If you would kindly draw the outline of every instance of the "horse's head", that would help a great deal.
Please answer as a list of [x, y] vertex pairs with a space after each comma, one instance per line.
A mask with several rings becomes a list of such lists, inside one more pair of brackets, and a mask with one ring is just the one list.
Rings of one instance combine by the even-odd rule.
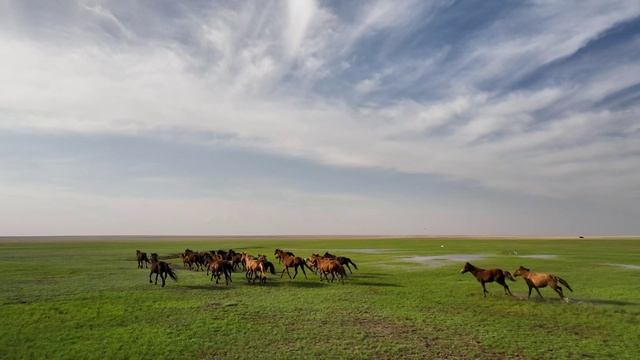
[[274, 252], [274, 255], [278, 255], [281, 250], [278, 248], [276, 248]]
[[519, 267], [519, 268], [514, 271], [513, 276], [516, 277], [526, 275], [524, 274], [530, 272], [530, 270], [529, 269], [522, 266]]
[[460, 273], [465, 273], [472, 270], [473, 269], [473, 265], [472, 265], [468, 262], [467, 261], [462, 269], [461, 269]]

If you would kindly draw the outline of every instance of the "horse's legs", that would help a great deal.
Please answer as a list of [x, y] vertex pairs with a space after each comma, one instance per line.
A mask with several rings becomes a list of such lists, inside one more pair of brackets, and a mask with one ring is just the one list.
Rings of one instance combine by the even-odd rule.
[[292, 277], [291, 276], [288, 268], [290, 267], [286, 266], [285, 268], [288, 275], [291, 280]]
[[152, 283], [152, 279], [151, 279], [153, 272], [154, 271], [150, 271], [149, 276], [149, 283]]
[[538, 288], [536, 287], [533, 288], [537, 291], [537, 292], [540, 298], [544, 298], [543, 297], [540, 292]]
[[504, 278], [499, 281], [499, 284], [503, 286], [505, 295], [509, 295], [513, 296], [513, 295], [510, 290], [504, 279]]
[[530, 286], [529, 287], [528, 298], [529, 300], [532, 292], [532, 290], [533, 288]]
[[345, 264], [348, 269], [351, 274], [352, 272], [352, 271], [348, 263]]
[[[305, 277], [305, 279], [307, 279], [308, 280], [305, 269], [305, 265], [304, 263], [300, 265], [300, 267]], [[294, 277], [295, 279], [295, 276]]]
[[485, 282], [481, 282], [481, 283], [483, 290], [483, 296], [486, 297], [486, 294], [488, 293], [487, 289], [486, 291]]
[[286, 267], [282, 270], [281, 274], [281, 278], [282, 278], [286, 270]]
[[298, 265], [295, 265], [294, 268], [294, 274], [293, 279], [295, 279], [298, 273]]
[[160, 278], [161, 276], [162, 282], [162, 287], [165, 287], [165, 280], [167, 275], [165, 273], [161, 273]]
[[556, 285], [553, 289], [556, 291], [561, 298], [561, 299], [565, 299], [564, 294], [563, 296], [563, 291], [562, 287]]

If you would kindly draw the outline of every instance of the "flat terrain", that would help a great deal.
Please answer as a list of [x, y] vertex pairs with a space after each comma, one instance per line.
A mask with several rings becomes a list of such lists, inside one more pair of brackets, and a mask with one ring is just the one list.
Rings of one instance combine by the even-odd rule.
[[[313, 239], [187, 238], [161, 239], [133, 238], [104, 239], [56, 238], [47, 241], [6, 239], [0, 242], [0, 358], [140, 359], [291, 358], [476, 358], [561, 359], [565, 358], [640, 359], [640, 239], [563, 240], [559, 239], [354, 239]], [[213, 285], [204, 274], [183, 269], [179, 258], [168, 259], [177, 271], [179, 282], [169, 280], [165, 289], [148, 283], [148, 270], [136, 270], [135, 249], [169, 256], [177, 254], [187, 247], [195, 250], [230, 249], [268, 255], [278, 270], [282, 269], [273, 256], [274, 247], [284, 248], [306, 258], [313, 252], [327, 251], [351, 257], [359, 267], [346, 281], [346, 285], [321, 283], [314, 274], [292, 280], [271, 275], [266, 285], [247, 284], [242, 273], [234, 273], [233, 286]], [[481, 286], [471, 275], [458, 273], [466, 259], [481, 267], [499, 267], [513, 272], [519, 265], [560, 275], [573, 286], [569, 304], [562, 302], [551, 289], [540, 290], [546, 299], [526, 299], [527, 286], [521, 279], [509, 283], [516, 297], [507, 297], [496, 283], [487, 285], [490, 295], [483, 299]]]

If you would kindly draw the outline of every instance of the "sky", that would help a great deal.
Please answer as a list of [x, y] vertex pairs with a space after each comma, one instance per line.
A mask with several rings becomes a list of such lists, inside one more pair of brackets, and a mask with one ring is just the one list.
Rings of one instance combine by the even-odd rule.
[[95, 234], [208, 235], [326, 234], [471, 235], [640, 235], [640, 2], [636, 0], [580, 1], [172, 1], [106, 1], [0, 0], [0, 235], [91, 235]]

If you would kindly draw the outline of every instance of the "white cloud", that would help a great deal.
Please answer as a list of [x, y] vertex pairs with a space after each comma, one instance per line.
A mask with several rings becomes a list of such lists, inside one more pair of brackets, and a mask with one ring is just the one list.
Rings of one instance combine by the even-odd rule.
[[[560, 103], [576, 104], [596, 101], [602, 96], [640, 80], [637, 64], [608, 70], [576, 89], [564, 83], [541, 89], [521, 90], [505, 95], [476, 86], [479, 82], [506, 77], [515, 79], [539, 66], [572, 53], [601, 31], [640, 12], [636, 2], [620, 2], [617, 6], [585, 5], [559, 10], [545, 2], [509, 21], [499, 22], [480, 32], [465, 60], [440, 68], [427, 58], [421, 77], [444, 77], [443, 97], [428, 100], [399, 97], [383, 103], [353, 103], [339, 96], [324, 97], [312, 90], [351, 62], [352, 50], [366, 38], [380, 31], [398, 32], [398, 38], [405, 36], [410, 24], [428, 20], [417, 18], [419, 2], [402, 6], [383, 1], [365, 5], [361, 16], [349, 23], [316, 2], [293, 1], [284, 6], [265, 7], [252, 2], [217, 7], [194, 20], [190, 34], [199, 41], [190, 48], [169, 39], [146, 42], [103, 6], [81, 6], [124, 38], [104, 41], [93, 33], [70, 31], [66, 41], [54, 42], [39, 35], [20, 34], [24, 23], [8, 21], [0, 35], [0, 129], [6, 130], [137, 134], [153, 130], [181, 129], [232, 134], [234, 144], [341, 166], [369, 166], [471, 180], [492, 188], [553, 196], [604, 197], [638, 193], [640, 167], [638, 161], [637, 109], [616, 113], [579, 107], [552, 114], [542, 125], [534, 115]], [[381, 88], [382, 79], [391, 83], [405, 71], [407, 63], [368, 74], [352, 87], [363, 96]], [[607, 136], [613, 131], [630, 134], [626, 139]], [[73, 23], [59, 26], [76, 30]], [[523, 25], [521, 33], [508, 32]]]

